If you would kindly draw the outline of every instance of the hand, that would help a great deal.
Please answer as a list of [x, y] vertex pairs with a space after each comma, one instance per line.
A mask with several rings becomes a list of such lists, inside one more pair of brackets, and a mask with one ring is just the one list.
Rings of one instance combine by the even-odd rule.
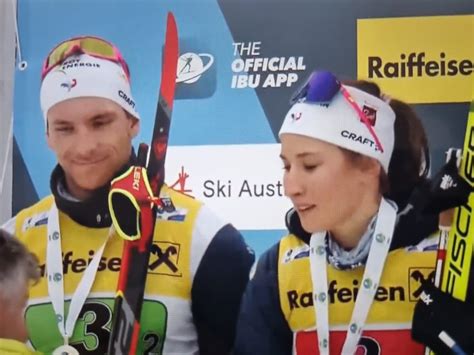
[[454, 151], [449, 157], [447, 162], [434, 177], [431, 181], [429, 189], [425, 193], [423, 204], [423, 211], [429, 213], [437, 214], [441, 212], [461, 205], [466, 203], [472, 190], [472, 188], [469, 183], [460, 176], [458, 172], [459, 164], [459, 160]]
[[420, 298], [415, 307], [412, 328], [412, 338], [417, 341], [426, 345], [437, 354], [445, 354], [454, 353], [453, 349], [445, 343], [446, 335], [453, 339], [460, 347], [464, 353], [470, 354], [474, 354], [474, 305], [457, 300], [450, 295], [443, 292], [427, 281], [423, 286]]

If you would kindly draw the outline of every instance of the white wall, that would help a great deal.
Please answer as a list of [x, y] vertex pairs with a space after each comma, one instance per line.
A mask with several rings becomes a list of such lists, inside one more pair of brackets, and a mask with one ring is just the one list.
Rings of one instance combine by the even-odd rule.
[[[10, 137], [12, 121], [13, 107], [13, 87], [15, 52], [15, 32], [14, 19], [13, 15], [16, 10], [16, 0], [0, 0], [0, 185], [3, 174], [6, 178], [3, 182], [3, 190], [1, 184], [0, 187], [0, 224], [11, 217], [12, 197], [12, 141]], [[4, 167], [6, 167], [6, 172], [4, 173]]]

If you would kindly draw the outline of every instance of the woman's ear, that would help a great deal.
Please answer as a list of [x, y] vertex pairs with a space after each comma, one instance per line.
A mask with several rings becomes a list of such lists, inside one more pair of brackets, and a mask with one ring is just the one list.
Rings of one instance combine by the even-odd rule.
[[382, 167], [380, 163], [380, 162], [373, 158], [363, 156], [359, 166], [361, 170], [364, 174], [366, 176], [374, 179], [377, 180], [379, 179], [381, 174], [382, 174]]
[[367, 159], [369, 160], [367, 168], [367, 173], [375, 176], [378, 178], [382, 172], [382, 165], [376, 160], [371, 158]]

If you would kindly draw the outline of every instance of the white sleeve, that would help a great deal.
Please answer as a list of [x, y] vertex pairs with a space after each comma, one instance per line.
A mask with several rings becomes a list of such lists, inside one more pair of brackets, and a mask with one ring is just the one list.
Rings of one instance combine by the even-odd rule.
[[1, 226], [0, 228], [6, 230], [8, 233], [13, 234], [15, 233], [15, 231], [16, 217], [13, 217], [10, 219]]
[[226, 224], [204, 204], [203, 204], [200, 209], [197, 216], [193, 231], [191, 250], [191, 273], [193, 280], [203, 256], [211, 242], [217, 234], [220, 229]]

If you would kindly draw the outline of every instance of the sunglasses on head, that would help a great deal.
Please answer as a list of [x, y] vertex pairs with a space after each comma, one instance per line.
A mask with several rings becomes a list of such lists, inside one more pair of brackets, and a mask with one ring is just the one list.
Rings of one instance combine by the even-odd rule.
[[65, 41], [53, 48], [46, 58], [42, 68], [41, 77], [42, 81], [48, 73], [55, 67], [60, 64], [69, 57], [75, 54], [82, 53], [90, 55], [97, 58], [106, 59], [114, 62], [120, 64], [124, 71], [128, 80], [130, 81], [130, 74], [128, 66], [125, 61], [118, 48], [109, 42], [97, 37], [89, 36], [84, 36], [82, 37], [76, 37]]
[[298, 102], [304, 101], [310, 103], [325, 105], [329, 105], [338, 92], [340, 91], [346, 101], [356, 112], [361, 120], [365, 125], [374, 139], [378, 150], [383, 151], [381, 143], [371, 124], [369, 119], [350, 94], [348, 90], [342, 84], [335, 75], [327, 71], [315, 71], [310, 76], [307, 81], [299, 91], [291, 98], [290, 102], [292, 105]]

